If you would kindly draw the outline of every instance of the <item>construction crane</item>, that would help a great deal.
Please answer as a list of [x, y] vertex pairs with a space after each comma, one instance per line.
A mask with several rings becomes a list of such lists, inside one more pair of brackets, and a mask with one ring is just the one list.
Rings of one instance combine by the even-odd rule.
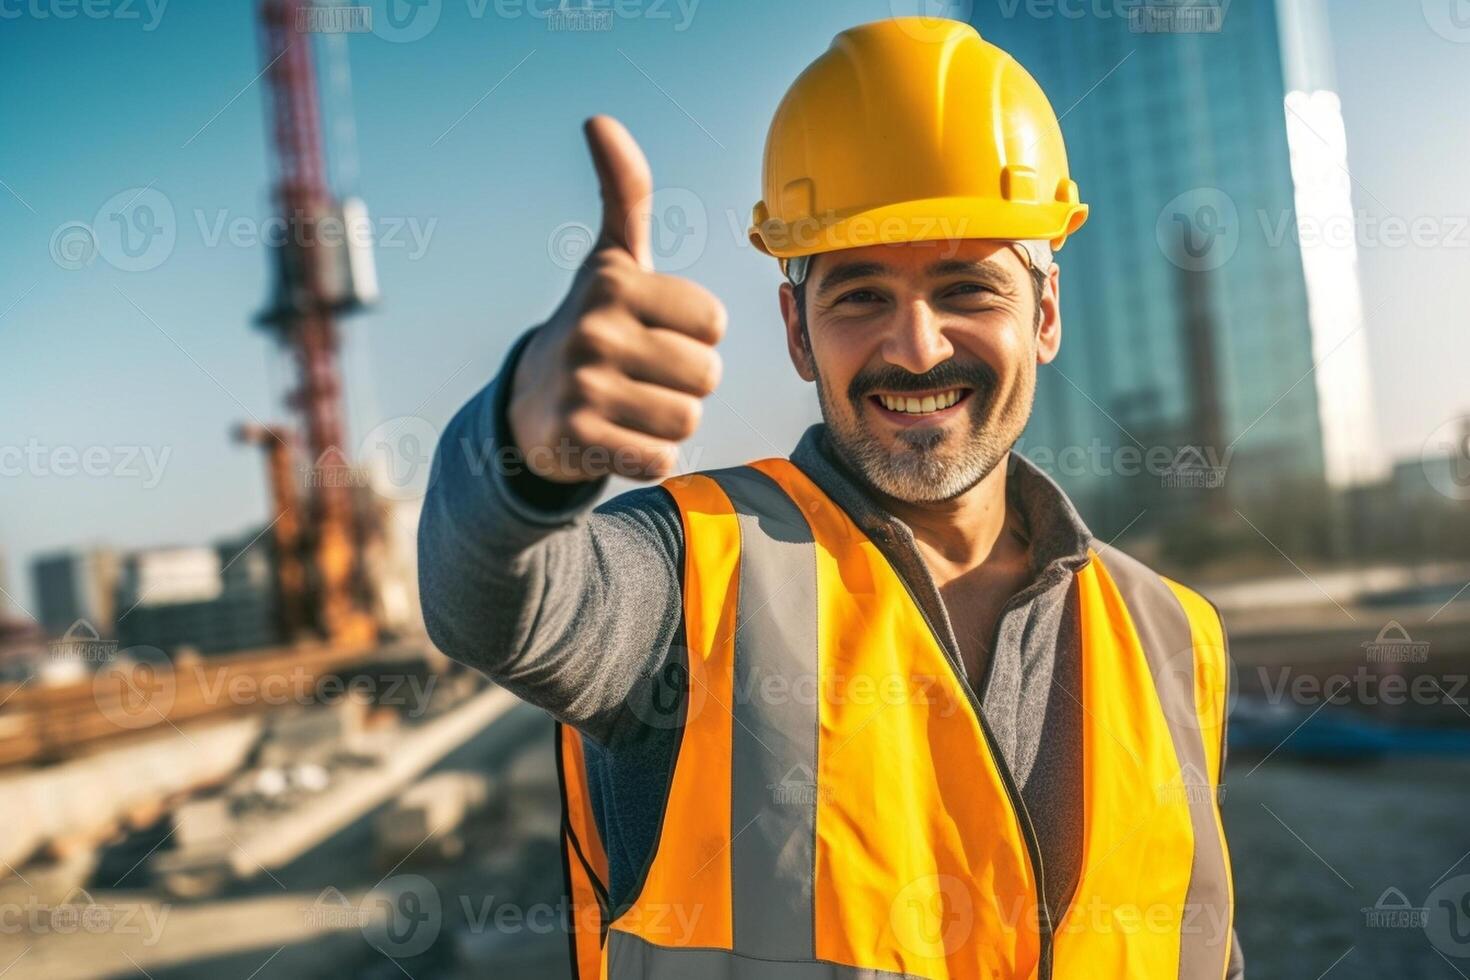
[[[371, 250], [361, 232], [367, 221], [365, 207], [355, 198], [340, 203], [329, 188], [311, 34], [304, 31], [303, 0], [262, 0], [258, 8], [274, 171], [273, 202], [286, 227], [283, 239], [275, 249], [274, 294], [257, 320], [293, 358], [297, 383], [287, 400], [299, 419], [300, 439], [282, 427], [244, 428], [238, 437], [265, 446], [276, 518], [277, 578], [282, 628], [289, 640], [314, 633], [336, 647], [367, 646], [376, 639], [377, 629], [363, 554], [372, 510], [360, 499], [362, 483], [347, 451], [339, 354], [338, 316], [364, 308], [377, 298]], [[283, 473], [303, 473], [302, 495]], [[291, 461], [303, 450], [306, 460]]]

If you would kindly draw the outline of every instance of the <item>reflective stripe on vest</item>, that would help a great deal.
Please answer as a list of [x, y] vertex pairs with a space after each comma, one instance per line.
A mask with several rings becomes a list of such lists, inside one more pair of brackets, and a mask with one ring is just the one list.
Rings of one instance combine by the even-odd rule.
[[[702, 977], [759, 980], [913, 977], [940, 980], [1050, 976], [1221, 978], [1226, 971], [1231, 937], [1231, 877], [1216, 803], [1227, 672], [1219, 617], [1204, 599], [1117, 553], [1094, 554], [1076, 576], [1081, 642], [1082, 807], [1082, 864], [1062, 922], [1049, 923], [1040, 902], [1043, 873], [1030, 824], [1006, 767], [955, 667], [897, 572], [848, 516], [787, 460], [762, 460], [749, 466], [666, 481], [682, 515], [686, 558], [683, 584], [688, 676], [683, 728], [654, 853], [632, 899], [610, 913], [607, 930], [578, 928], [573, 942], [580, 965], [599, 958], [601, 975], [614, 980]], [[585, 799], [585, 770], [563, 764], [566, 799]], [[574, 829], [584, 850], [596, 827]]]

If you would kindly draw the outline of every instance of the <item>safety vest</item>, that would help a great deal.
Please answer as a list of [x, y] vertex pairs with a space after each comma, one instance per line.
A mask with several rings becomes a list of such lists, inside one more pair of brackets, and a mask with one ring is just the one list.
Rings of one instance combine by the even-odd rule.
[[634, 895], [620, 908], [609, 907], [606, 857], [593, 814], [580, 734], [562, 725], [556, 734], [564, 805], [563, 840], [576, 980], [836, 980], [850, 978], [1221, 978], [1228, 967], [1234, 895], [1217, 804], [1227, 673], [1222, 627], [1215, 609], [1197, 594], [1120, 555], [1104, 561], [1094, 550], [1076, 576], [1081, 641], [1082, 857], [1077, 884], [1060, 922], [1048, 921], [1039, 846], [1014, 781], [957, 666], [899, 575], [871, 540], [795, 464], [773, 459], [665, 482], [681, 512], [686, 556], [683, 591], [688, 677], [681, 731], [655, 849]]

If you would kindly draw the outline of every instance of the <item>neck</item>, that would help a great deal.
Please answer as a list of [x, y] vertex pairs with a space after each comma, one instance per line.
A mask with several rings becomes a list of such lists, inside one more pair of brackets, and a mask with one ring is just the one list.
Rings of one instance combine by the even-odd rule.
[[931, 502], [910, 502], [891, 497], [870, 487], [870, 491], [885, 509], [909, 526], [918, 542], [925, 551], [958, 570], [974, 569], [996, 555], [1021, 546], [1016, 535], [1007, 533], [1008, 524], [1013, 523], [1015, 514], [1008, 519], [1007, 492], [1007, 460], [1003, 459], [985, 477], [962, 494], [947, 500]]

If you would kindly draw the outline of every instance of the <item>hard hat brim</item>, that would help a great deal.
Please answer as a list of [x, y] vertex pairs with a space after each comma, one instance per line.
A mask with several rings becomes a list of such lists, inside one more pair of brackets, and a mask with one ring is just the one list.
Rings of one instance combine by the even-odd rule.
[[756, 205], [748, 234], [753, 245], [764, 254], [783, 259], [880, 244], [963, 239], [1012, 240], [1047, 240], [1055, 251], [1087, 220], [1088, 205], [1069, 201], [1043, 204], [982, 198], [945, 197], [903, 202], [843, 215], [816, 216], [789, 223], [772, 218], [761, 220], [766, 211], [764, 202]]

